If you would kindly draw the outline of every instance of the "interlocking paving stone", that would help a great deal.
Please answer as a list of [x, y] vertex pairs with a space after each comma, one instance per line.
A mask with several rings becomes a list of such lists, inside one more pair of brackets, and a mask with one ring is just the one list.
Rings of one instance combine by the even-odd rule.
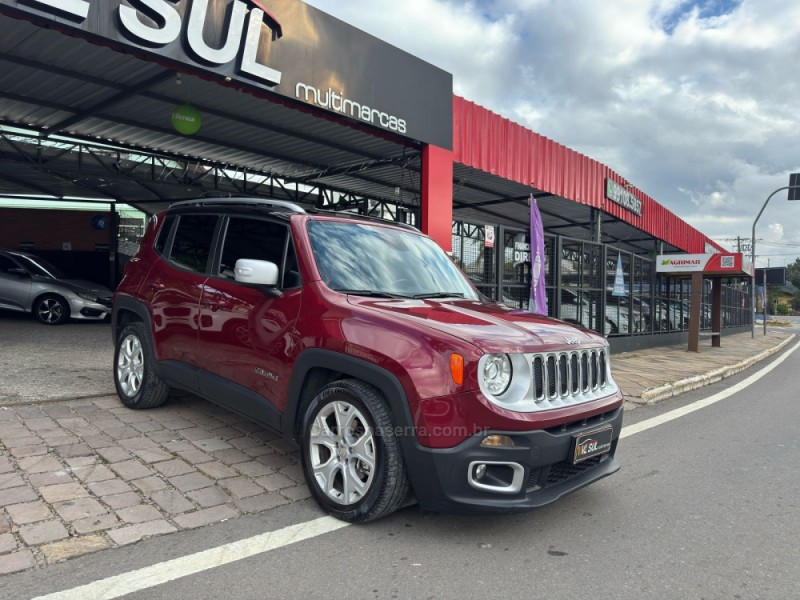
[[0, 534], [0, 554], [4, 554], [16, 549], [17, 547], [17, 543], [16, 539], [13, 534], [8, 533]]
[[18, 458], [45, 455], [48, 451], [48, 447], [44, 444], [36, 444], [38, 445], [22, 446], [10, 449], [12, 455]]
[[134, 450], [134, 454], [138, 456], [143, 462], [150, 464], [158, 462], [167, 461], [173, 458], [172, 454], [159, 448], [149, 448], [151, 449]]
[[164, 490], [150, 494], [150, 498], [166, 512], [172, 514], [176, 514], [185, 512], [194, 508], [193, 504], [184, 498], [182, 494], [178, 492], [169, 490]]
[[124, 449], [117, 446], [106, 447], [97, 449], [97, 452], [106, 462], [113, 463], [125, 461], [131, 458], [131, 454]]
[[304, 482], [305, 478], [302, 466], [299, 464], [294, 464], [283, 468], [278, 472], [289, 477], [297, 482]]
[[88, 492], [78, 483], [66, 483], [40, 487], [39, 492], [44, 500], [51, 504], [73, 500], [88, 496]]
[[287, 504], [290, 501], [277, 493], [271, 492], [236, 500], [235, 504], [241, 512], [250, 513], [260, 512], [271, 509], [281, 505]]
[[263, 445], [254, 446], [243, 450], [249, 457], [255, 458], [269, 454], [274, 453], [274, 449], [266, 445], [262, 444]]
[[195, 470], [191, 466], [181, 459], [174, 459], [172, 460], [153, 464], [153, 467], [168, 478], [193, 472]]
[[158, 443], [163, 443], [171, 441], [178, 437], [175, 433], [169, 430], [163, 429], [162, 430], [154, 431], [147, 432], [145, 435], [150, 439]]
[[67, 469], [62, 469], [53, 472], [29, 475], [28, 479], [30, 484], [35, 488], [39, 489], [45, 486], [49, 486], [59, 484], [70, 483], [74, 481], [71, 474]]
[[229, 507], [222, 505], [217, 506], [201, 510], [191, 513], [184, 514], [174, 517], [174, 521], [183, 528], [194, 528], [229, 519], [238, 516], [239, 512]]
[[228, 442], [215, 438], [206, 438], [208, 439], [193, 440], [193, 443], [201, 450], [205, 452], [214, 452], [220, 450], [231, 448], [231, 446]]
[[196, 465], [198, 469], [211, 477], [215, 479], [222, 479], [235, 477], [239, 474], [235, 470], [227, 466], [223, 463], [219, 461], [213, 461]]
[[132, 488], [123, 480], [117, 478], [98, 482], [89, 483], [87, 486], [92, 493], [99, 497], [132, 491]]
[[116, 511], [117, 516], [125, 522], [128, 523], [142, 523], [157, 520], [163, 517], [160, 512], [161, 511], [150, 505], [141, 504], [136, 506], [120, 509]]
[[73, 469], [73, 474], [85, 483], [90, 483], [99, 482], [116, 478], [114, 473], [105, 465], [89, 465], [87, 466], [78, 467]]
[[291, 501], [296, 501], [303, 500], [307, 498], [311, 497], [311, 493], [306, 484], [302, 484], [294, 487], [283, 489], [279, 493]]
[[184, 429], [180, 431], [181, 436], [188, 440], [192, 441], [208, 439], [210, 436], [208, 430], [202, 428], [195, 427], [188, 429]]
[[0, 475], [0, 490], [21, 486], [25, 484], [25, 482], [20, 474], [12, 472], [10, 473], [5, 473]]
[[141, 436], [139, 437], [135, 437], [124, 439], [120, 439], [117, 443], [124, 448], [132, 451], [135, 450], [140, 450], [152, 448], [158, 448], [158, 443], [145, 436]]
[[0, 534], [7, 533], [11, 531], [12, 527], [11, 521], [0, 510]]
[[168, 487], [167, 483], [159, 477], [154, 476], [153, 476], [131, 481], [132, 484], [144, 493], [148, 493], [160, 490]]
[[85, 443], [75, 443], [73, 444], [62, 445], [55, 447], [55, 452], [63, 458], [86, 456], [94, 455], [94, 450]]
[[106, 513], [108, 511], [98, 501], [92, 498], [81, 498], [81, 499], [59, 503], [53, 505], [56, 511], [64, 521], [70, 522], [91, 517], [95, 517]]
[[231, 497], [220, 488], [217, 486], [212, 486], [190, 491], [186, 494], [199, 505], [204, 508], [226, 503], [231, 501]]
[[138, 460], [130, 460], [110, 464], [110, 467], [117, 475], [123, 479], [128, 480], [140, 479], [152, 475], [153, 473], [150, 469]]
[[195, 446], [189, 442], [185, 440], [173, 440], [175, 441], [166, 442], [161, 445], [170, 452], [176, 453], [180, 455], [181, 452], [190, 450], [197, 451]]
[[203, 463], [210, 462], [214, 460], [213, 456], [195, 448], [192, 445], [192, 449], [189, 449], [177, 451], [178, 456], [179, 456], [188, 462], [197, 465]]
[[250, 461], [251, 457], [240, 450], [230, 448], [232, 449], [226, 449], [213, 452], [212, 455], [218, 460], [228, 465], [233, 465], [238, 463]]
[[63, 461], [71, 468], [82, 467], [97, 464], [98, 460], [97, 456], [91, 455], [92, 456], [76, 457], [68, 458]]
[[278, 471], [285, 467], [296, 463], [295, 459], [281, 454], [274, 453], [267, 455], [261, 456], [255, 459], [274, 471]]
[[53, 514], [48, 507], [41, 500], [36, 501], [6, 506], [6, 510], [14, 523], [20, 525], [31, 523], [51, 518]]
[[14, 466], [8, 458], [4, 456], [0, 456], [0, 474], [11, 472], [14, 470]]
[[237, 499], [253, 496], [263, 493], [263, 488], [252, 482], [249, 478], [243, 477], [238, 477], [219, 481], [218, 484], [230, 494]]
[[250, 462], [237, 463], [234, 468], [244, 475], [251, 477], [255, 477], [267, 475], [273, 472], [271, 468], [268, 467], [261, 462], [257, 461], [248, 461]]
[[185, 475], [181, 475], [169, 479], [169, 482], [177, 489], [182, 492], [186, 492], [210, 486], [214, 483], [211, 479], [197, 472], [193, 472]]
[[25, 543], [30, 546], [42, 544], [54, 541], [68, 537], [69, 533], [61, 522], [56, 520], [51, 520], [43, 522], [20, 527], [19, 534]]
[[0, 494], [0, 507], [27, 502], [35, 501], [39, 498], [38, 494], [29, 486], [22, 486], [5, 489]]
[[[120, 522], [114, 514], [108, 513], [77, 520], [71, 523], [72, 526], [78, 534], [94, 533], [98, 531], [110, 529], [117, 526]], [[140, 501], [137, 496], [136, 502]]]
[[175, 532], [176, 528], [165, 520], [158, 520], [110, 530], [106, 533], [117, 545], [125, 545], [136, 542], [146, 537]]
[[88, 436], [83, 438], [83, 442], [90, 447], [94, 449], [106, 447], [113, 443], [113, 439], [108, 436], [103, 434]]
[[118, 509], [133, 506], [139, 503], [141, 500], [140, 496], [136, 493], [131, 491], [118, 494], [103, 496], [102, 501], [113, 509]]
[[262, 486], [268, 491], [275, 491], [294, 486], [297, 485], [295, 481], [279, 473], [275, 473], [267, 476], [257, 478], [255, 481]]
[[24, 549], [10, 554], [0, 555], [0, 575], [8, 574], [24, 570], [35, 566], [36, 562], [32, 551], [28, 549]]
[[43, 456], [36, 456], [18, 459], [17, 463], [21, 469], [27, 473], [40, 473], [60, 470], [63, 469], [63, 464], [56, 458], [49, 455]]
[[98, 551], [109, 547], [109, 544], [103, 536], [96, 535], [75, 538], [42, 546], [40, 549], [47, 563], [52, 564], [56, 562]]

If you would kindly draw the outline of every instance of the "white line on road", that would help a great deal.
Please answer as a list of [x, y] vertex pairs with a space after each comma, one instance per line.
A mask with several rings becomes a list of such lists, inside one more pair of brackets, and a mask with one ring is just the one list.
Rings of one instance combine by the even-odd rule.
[[326, 516], [210, 549], [97, 581], [68, 590], [57, 592], [39, 597], [33, 600], [92, 600], [111, 599], [152, 587], [180, 578], [273, 550], [343, 528], [350, 524], [334, 518]]
[[[32, 600], [109, 600], [207, 570], [306, 540], [347, 527], [348, 523], [326, 516], [203, 551], [97, 581], [74, 588], [37, 597]], [[628, 437], [679, 418], [723, 400], [753, 384], [773, 370], [800, 347], [798, 343], [769, 365], [737, 384], [721, 392], [699, 401], [656, 417], [623, 428], [620, 438]]]

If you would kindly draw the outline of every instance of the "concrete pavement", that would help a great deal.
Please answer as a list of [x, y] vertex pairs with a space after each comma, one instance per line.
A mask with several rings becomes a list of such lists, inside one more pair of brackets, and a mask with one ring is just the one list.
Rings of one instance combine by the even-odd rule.
[[[112, 351], [108, 325], [45, 327], [29, 320], [0, 321], [0, 522], [0, 574], [16, 572], [111, 547], [124, 546], [149, 537], [202, 526], [305, 499], [310, 495], [303, 481], [297, 450], [260, 426], [192, 396], [179, 397], [159, 409], [134, 412], [123, 407], [114, 395], [111, 374]], [[786, 346], [794, 337], [789, 330], [750, 337], [749, 333], [723, 337], [722, 348], [711, 348], [709, 339], [702, 344], [700, 353], [688, 353], [683, 345], [612, 355], [612, 369], [630, 410], [712, 382], [742, 370]], [[77, 344], [74, 353], [67, 351], [69, 344]]]

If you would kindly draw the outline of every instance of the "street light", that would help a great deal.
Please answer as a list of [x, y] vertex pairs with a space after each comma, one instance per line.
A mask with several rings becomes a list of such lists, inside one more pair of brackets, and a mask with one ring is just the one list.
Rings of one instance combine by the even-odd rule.
[[[800, 192], [792, 192], [791, 190], [800, 190], [800, 174], [796, 173], [790, 175], [790, 185], [779, 188], [772, 192], [767, 198], [757, 216], [752, 226], [751, 249], [751, 260], [754, 271], [751, 293], [751, 299], [753, 314], [751, 328], [751, 338], [755, 337], [755, 318], [756, 296], [755, 265], [755, 256], [756, 242], [755, 233], [756, 225], [771, 198], [777, 193], [784, 190], [790, 190], [788, 198], [790, 200], [795, 200], [800, 199]], [[764, 333], [766, 336], [766, 300], [764, 303]], [[766, 295], [766, 278], [764, 284]]]

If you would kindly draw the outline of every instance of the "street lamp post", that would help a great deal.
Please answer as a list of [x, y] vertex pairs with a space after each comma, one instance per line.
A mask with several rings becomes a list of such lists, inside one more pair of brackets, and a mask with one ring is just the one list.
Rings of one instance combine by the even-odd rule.
[[[754, 270], [755, 268], [755, 254], [756, 242], [755, 233], [756, 225], [771, 198], [777, 193], [784, 190], [800, 189], [800, 185], [789, 185], [774, 190], [767, 198], [757, 216], [752, 226], [751, 249], [751, 259]], [[756, 290], [755, 271], [754, 271], [751, 295], [752, 310], [753, 312], [751, 330], [751, 338], [755, 337], [755, 318], [756, 296]], [[765, 298], [764, 315], [764, 333], [766, 336], [766, 300]], [[790, 184], [798, 180], [794, 173], [790, 179]], [[766, 271], [765, 273], [764, 287], [766, 295]], [[790, 191], [790, 200], [792, 195]]]

